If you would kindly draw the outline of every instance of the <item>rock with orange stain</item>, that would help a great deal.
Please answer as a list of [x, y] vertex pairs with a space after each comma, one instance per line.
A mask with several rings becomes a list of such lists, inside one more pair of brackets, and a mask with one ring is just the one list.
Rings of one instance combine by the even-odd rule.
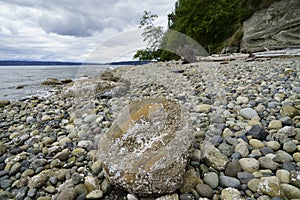
[[193, 140], [193, 132], [187, 121], [188, 117], [183, 111], [177, 101], [163, 98], [151, 98], [135, 101], [124, 109], [119, 117], [100, 141], [98, 145], [98, 157], [103, 163], [103, 168], [108, 179], [115, 185], [123, 188], [132, 193], [144, 196], [154, 194], [159, 194], [172, 193], [181, 186], [188, 161]]

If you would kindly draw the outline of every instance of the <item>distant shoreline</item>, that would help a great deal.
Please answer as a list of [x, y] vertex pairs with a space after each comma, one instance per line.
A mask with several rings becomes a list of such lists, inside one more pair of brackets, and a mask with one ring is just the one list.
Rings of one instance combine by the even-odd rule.
[[2, 60], [4, 61], [0, 61], [0, 66], [57, 66], [74, 65], [72, 66], [79, 65], [141, 65], [149, 63], [153, 61], [125, 61], [106, 63], [93, 63], [75, 62], [68, 62], [50, 61], [20, 61]]

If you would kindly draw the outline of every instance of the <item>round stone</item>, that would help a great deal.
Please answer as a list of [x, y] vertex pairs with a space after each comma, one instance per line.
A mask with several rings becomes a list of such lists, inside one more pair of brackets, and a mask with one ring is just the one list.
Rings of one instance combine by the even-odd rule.
[[254, 158], [243, 158], [239, 160], [240, 163], [243, 170], [250, 173], [257, 171], [258, 171], [259, 167], [259, 161], [258, 161]]
[[282, 169], [280, 169], [276, 171], [276, 176], [279, 180], [281, 183], [289, 183], [290, 176], [290, 172], [286, 170]]
[[286, 152], [282, 150], [278, 150], [275, 155], [277, 156], [273, 159], [273, 161], [281, 163], [288, 162], [289, 162], [293, 161], [293, 157], [289, 154]]
[[219, 183], [219, 179], [218, 175], [214, 172], [209, 172], [205, 174], [204, 177], [204, 182], [208, 185], [213, 189], [216, 189], [218, 187]]
[[250, 119], [249, 120], [256, 116], [258, 116], [258, 114], [254, 109], [250, 108], [244, 108], [240, 110], [239, 115], [246, 119]]
[[300, 162], [300, 152], [297, 152], [293, 154], [293, 158], [295, 162]]
[[186, 120], [188, 116], [183, 116], [184, 112], [182, 111], [178, 102], [174, 100], [169, 100], [162, 98], [150, 98], [136, 101], [125, 108], [119, 117], [105, 134], [99, 142], [98, 147], [98, 154], [99, 158], [103, 163], [103, 168], [106, 175], [112, 184], [122, 187], [131, 193], [143, 196], [153, 194], [158, 194], [171, 193], [180, 187], [188, 160], [193, 139], [193, 132]]
[[270, 148], [275, 151], [279, 150], [281, 146], [279, 142], [275, 141], [268, 141], [267, 143], [266, 141], [266, 146]]
[[101, 199], [103, 196], [103, 192], [100, 190], [95, 190], [93, 191], [86, 196], [86, 199], [96, 199], [94, 200], [98, 199]]
[[212, 197], [214, 193], [211, 187], [205, 184], [197, 184], [196, 186], [196, 190], [201, 197], [211, 198]]
[[225, 175], [228, 176], [232, 177], [236, 177], [239, 172], [241, 172], [242, 168], [241, 170], [241, 166], [239, 162], [239, 161], [236, 160], [236, 161], [229, 162], [226, 167], [225, 171]]
[[269, 123], [268, 128], [271, 129], [278, 129], [282, 128], [282, 122], [279, 120], [273, 120]]
[[220, 178], [220, 184], [221, 186], [226, 188], [229, 187], [239, 189], [241, 185], [241, 184], [239, 180], [235, 178], [226, 176], [222, 175], [224, 176], [221, 175]]
[[292, 118], [298, 115], [299, 115], [299, 110], [298, 110], [295, 108], [291, 106], [283, 106], [281, 110], [282, 117], [283, 116], [287, 116]]
[[248, 156], [249, 153], [248, 144], [244, 142], [240, 142], [242, 143], [237, 144], [235, 147], [234, 151], [240, 153], [241, 156], [244, 157]]
[[278, 165], [278, 163], [274, 162], [271, 158], [267, 157], [260, 157], [258, 160], [260, 164], [260, 166], [264, 169], [271, 169], [269, 170], [275, 171], [277, 169]]
[[238, 200], [244, 199], [241, 196], [240, 192], [237, 189], [233, 188], [225, 188], [227, 189], [223, 189], [221, 193], [221, 200], [227, 200], [231, 199]]
[[249, 142], [250, 146], [251, 146], [255, 148], [263, 148], [265, 146], [264, 143], [257, 139], [251, 139]]
[[285, 143], [284, 142], [283, 149], [284, 150], [289, 153], [291, 153], [295, 151], [296, 151], [297, 147], [297, 146], [293, 141], [289, 141]]

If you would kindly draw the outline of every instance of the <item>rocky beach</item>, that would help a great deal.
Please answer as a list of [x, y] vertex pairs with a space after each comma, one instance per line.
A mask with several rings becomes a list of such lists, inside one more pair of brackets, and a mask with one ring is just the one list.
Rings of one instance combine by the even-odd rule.
[[[250, 199], [266, 200], [271, 199], [300, 199], [300, 58], [262, 58], [247, 62], [243, 59], [223, 62], [203, 62], [188, 64], [177, 62], [161, 62], [138, 66], [122, 67], [101, 72], [95, 77], [70, 83], [59, 88], [59, 92], [47, 98], [33, 97], [21, 101], [11, 102], [6, 100], [0, 101], [0, 199], [77, 200], [90, 199], [123, 200], [149, 200]], [[146, 150], [153, 159], [139, 161], [139, 157], [125, 157], [136, 159], [136, 163], [113, 154], [114, 143], [104, 149], [102, 139], [109, 133], [121, 140], [131, 134], [144, 134], [139, 132], [130, 132], [126, 129], [123, 136], [115, 136], [113, 128], [127, 108], [137, 102], [153, 98], [161, 98], [178, 102], [169, 104], [179, 108], [181, 116], [162, 100], [152, 103], [157, 110], [152, 111], [150, 105], [146, 113], [156, 112], [160, 109], [169, 109], [167, 115], [157, 114], [169, 130], [158, 128], [151, 132], [157, 138], [162, 132], [167, 137], [159, 138], [158, 143], [151, 143], [153, 138], [137, 141], [134, 145], [151, 144]], [[158, 180], [171, 178], [169, 182], [161, 185], [154, 190], [150, 182], [147, 191], [140, 189], [144, 183], [139, 175], [131, 172], [139, 169], [142, 164], [148, 166], [143, 169], [142, 177], [152, 173], [154, 168]], [[183, 159], [174, 159], [174, 163], [161, 168], [152, 167], [162, 158], [167, 160], [173, 154]], [[118, 166], [118, 160], [121, 167], [125, 167], [131, 174], [123, 174], [108, 168], [110, 163]], [[189, 124], [181, 129], [172, 124], [184, 122]], [[125, 154], [131, 152], [126, 142]], [[154, 116], [154, 125], [161, 121]], [[178, 177], [174, 178], [174, 173], [178, 173]], [[191, 132], [193, 137], [186, 136]], [[140, 155], [145, 151], [139, 150]]]

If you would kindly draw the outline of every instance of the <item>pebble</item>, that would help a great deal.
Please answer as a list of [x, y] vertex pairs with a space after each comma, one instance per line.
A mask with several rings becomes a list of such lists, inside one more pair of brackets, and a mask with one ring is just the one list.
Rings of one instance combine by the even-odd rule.
[[239, 160], [241, 167], [244, 171], [251, 173], [257, 171], [258, 171], [259, 167], [259, 161], [254, 158], [243, 158]]
[[252, 147], [257, 148], [259, 149], [264, 147], [265, 146], [264, 143], [257, 139], [251, 139], [249, 142], [249, 143]]
[[210, 199], [212, 197], [214, 193], [211, 187], [205, 184], [197, 184], [196, 186], [196, 190], [201, 197], [205, 197]]
[[275, 155], [277, 156], [273, 159], [273, 161], [281, 163], [288, 162], [289, 162], [293, 161], [293, 157], [289, 154], [286, 152], [282, 150], [278, 150]]
[[257, 139], [261, 141], [265, 139], [267, 135], [267, 133], [261, 126], [255, 125], [256, 126], [252, 126], [250, 130], [246, 133], [251, 136], [255, 139]]
[[234, 160], [236, 161], [229, 162], [226, 167], [225, 171], [225, 175], [228, 176], [232, 177], [236, 177], [239, 172], [241, 172], [242, 169], [239, 161], [238, 160]]
[[284, 150], [289, 153], [293, 153], [292, 152], [296, 151], [297, 147], [297, 146], [293, 141], [289, 141], [283, 144], [283, 150]]
[[239, 180], [235, 178], [226, 176], [223, 175], [223, 177], [221, 174], [220, 179], [220, 184], [221, 186], [226, 188], [228, 187], [237, 188], [235, 189], [240, 189], [240, 187], [241, 185]]
[[240, 142], [242, 143], [237, 144], [234, 149], [234, 151], [239, 153], [242, 157], [247, 157], [249, 154], [248, 144], [244, 142]]
[[100, 190], [95, 190], [91, 192], [86, 196], [86, 199], [101, 199], [103, 196], [103, 192]]
[[293, 154], [293, 158], [295, 162], [300, 162], [300, 152], [297, 152]]
[[221, 193], [221, 200], [227, 200], [231, 199], [234, 200], [232, 199], [236, 200], [240, 200], [244, 199], [242, 198], [240, 193], [237, 189], [233, 188], [225, 188], [227, 189], [223, 189]]
[[258, 160], [261, 168], [265, 169], [269, 169], [273, 171], [274, 171], [278, 168], [279, 164], [275, 162], [269, 157], [260, 157]]
[[279, 142], [275, 141], [268, 141], [267, 143], [266, 141], [266, 146], [270, 148], [275, 151], [279, 150], [281, 146]]
[[276, 171], [276, 175], [278, 178], [281, 184], [282, 183], [289, 183], [290, 176], [290, 172], [286, 170], [282, 169], [280, 169]]
[[271, 129], [278, 129], [282, 128], [282, 122], [279, 120], [273, 120], [269, 123], [268, 128]]
[[212, 189], [216, 189], [218, 187], [219, 183], [219, 179], [218, 174], [217, 174], [214, 172], [209, 172], [205, 174], [204, 177], [204, 183], [205, 183], [211, 187]]
[[239, 111], [240, 116], [241, 116], [246, 119], [250, 119], [249, 120], [256, 116], [258, 116], [258, 114], [254, 109], [250, 108], [244, 108]]

